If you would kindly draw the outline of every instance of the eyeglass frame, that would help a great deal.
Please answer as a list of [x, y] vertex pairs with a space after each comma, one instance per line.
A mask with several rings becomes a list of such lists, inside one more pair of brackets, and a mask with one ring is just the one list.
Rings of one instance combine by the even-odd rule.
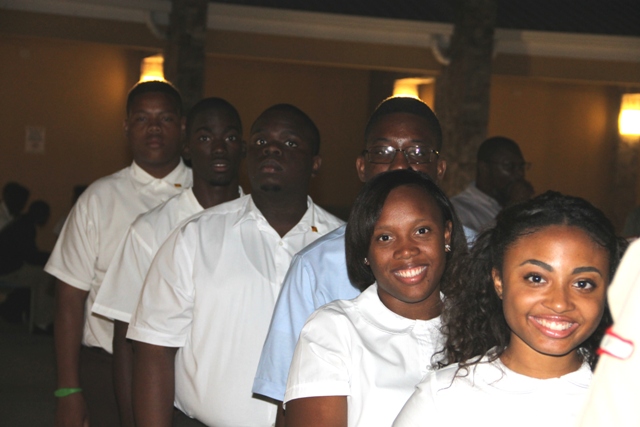
[[[431, 149], [418, 145], [407, 147], [403, 149], [398, 149], [391, 146], [385, 145], [378, 145], [362, 151], [362, 154], [367, 161], [373, 164], [392, 164], [396, 157], [398, 152], [402, 152], [408, 164], [429, 164], [434, 163], [431, 158], [431, 153], [436, 155], [435, 163], [437, 161], [440, 155], [439, 150]], [[370, 149], [377, 148], [386, 148], [388, 153], [391, 154], [391, 151], [387, 150], [389, 149], [393, 150], [393, 155], [389, 162], [375, 162], [370, 159]], [[409, 154], [405, 151], [412, 148], [423, 149], [429, 154], [427, 162], [423, 162], [410, 161]]]

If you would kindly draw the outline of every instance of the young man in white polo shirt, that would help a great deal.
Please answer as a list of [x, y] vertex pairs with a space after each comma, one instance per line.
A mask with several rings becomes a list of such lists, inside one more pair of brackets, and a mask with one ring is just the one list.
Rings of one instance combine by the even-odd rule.
[[238, 176], [241, 161], [247, 151], [242, 136], [242, 124], [237, 110], [228, 102], [220, 98], [207, 98], [197, 103], [189, 112], [186, 123], [186, 137], [185, 155], [191, 160], [194, 186], [137, 218], [130, 227], [125, 238], [120, 244], [108, 269], [93, 306], [93, 312], [114, 320], [113, 354], [114, 358], [114, 379], [122, 426], [134, 426], [131, 396], [132, 362], [132, 349], [130, 341], [125, 340], [129, 322], [138, 302], [146, 274], [159, 247], [170, 233], [180, 222], [205, 209], [237, 198], [243, 195]]
[[181, 161], [181, 134], [184, 127], [180, 94], [167, 82], [144, 82], [133, 87], [128, 96], [124, 130], [133, 152], [133, 164], [128, 167], [93, 183], [82, 195], [70, 213], [45, 270], [57, 278], [56, 290], [55, 339], [58, 380], [56, 418], [56, 426], [77, 425], [89, 422], [92, 427], [120, 425], [112, 382], [111, 360], [113, 323], [105, 318], [91, 313], [91, 308], [107, 268], [118, 245], [132, 221], [139, 215], [175, 195], [192, 184], [191, 170]]
[[134, 409], [137, 426], [171, 426], [174, 399], [179, 410], [205, 424], [220, 427], [250, 426], [265, 427], [273, 425], [276, 414], [276, 405], [252, 397], [251, 386], [276, 299], [292, 256], [312, 241], [341, 225], [342, 221], [315, 205], [307, 195], [310, 180], [320, 167], [318, 130], [306, 114], [291, 105], [281, 104], [267, 109], [253, 124], [247, 150], [247, 166], [252, 187], [251, 195], [211, 208], [195, 216], [172, 233], [159, 250], [148, 273], [140, 302], [129, 327], [128, 337], [134, 340]]

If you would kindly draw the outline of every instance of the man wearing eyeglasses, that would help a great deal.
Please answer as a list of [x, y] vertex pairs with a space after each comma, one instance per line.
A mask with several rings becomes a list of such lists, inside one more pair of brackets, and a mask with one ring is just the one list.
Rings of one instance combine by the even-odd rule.
[[532, 195], [533, 190], [530, 184], [524, 180], [525, 172], [532, 165], [526, 162], [517, 143], [507, 137], [496, 136], [486, 140], [480, 145], [477, 155], [477, 164], [476, 179], [462, 192], [450, 199], [461, 222], [465, 226], [479, 232], [491, 226], [494, 222], [496, 216], [503, 208]]
[[[337, 299], [353, 299], [361, 292], [350, 283], [346, 270], [344, 235], [346, 229], [343, 225], [305, 248], [293, 258], [278, 299], [268, 335], [262, 353], [253, 387], [253, 392], [279, 402], [283, 401], [289, 368], [300, 331], [309, 316], [319, 307]], [[389, 98], [381, 103], [371, 116], [365, 129], [365, 149], [356, 160], [356, 167], [359, 178], [364, 182], [385, 171], [400, 169], [413, 169], [427, 174], [438, 183], [443, 178], [446, 168], [446, 161], [439, 156], [442, 145], [442, 134], [438, 119], [429, 107], [421, 101], [413, 98]], [[276, 426], [284, 425], [281, 405]]]

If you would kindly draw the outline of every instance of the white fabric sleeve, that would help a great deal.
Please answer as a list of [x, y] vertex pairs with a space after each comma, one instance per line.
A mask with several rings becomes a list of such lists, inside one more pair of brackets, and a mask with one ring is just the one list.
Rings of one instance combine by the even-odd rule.
[[353, 331], [353, 327], [346, 317], [331, 307], [324, 306], [313, 314], [303, 328], [295, 350], [289, 373], [286, 392], [283, 401], [285, 403], [291, 400], [299, 398], [321, 396], [350, 396], [350, 381], [352, 364], [351, 345], [351, 335]]
[[185, 241], [184, 228], [174, 230], [157, 252], [146, 277], [139, 302], [128, 329], [127, 338], [156, 345], [168, 347], [183, 347], [188, 339], [192, 323], [195, 289], [192, 277], [195, 246]]
[[427, 425], [440, 425], [435, 422], [437, 418], [438, 411], [435, 402], [435, 393], [433, 392], [436, 379], [435, 371], [427, 374], [421, 383], [417, 385], [416, 389], [396, 418], [393, 427], [421, 427]]
[[139, 301], [145, 277], [148, 271], [152, 261], [153, 250], [136, 230], [136, 221], [127, 233], [125, 239], [120, 244], [111, 262], [98, 292], [92, 311], [105, 317], [129, 323]]
[[85, 291], [89, 291], [92, 284], [95, 280], [95, 274], [99, 241], [97, 215], [93, 215], [99, 207], [93, 205], [93, 198], [88, 194], [83, 194], [72, 209], [68, 217], [48, 262], [45, 267], [45, 271], [72, 286]]

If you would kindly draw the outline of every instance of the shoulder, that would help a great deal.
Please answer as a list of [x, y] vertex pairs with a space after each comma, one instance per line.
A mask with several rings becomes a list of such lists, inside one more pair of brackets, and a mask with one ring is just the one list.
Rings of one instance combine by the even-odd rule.
[[308, 319], [303, 329], [303, 333], [313, 328], [335, 328], [337, 331], [346, 332], [345, 325], [351, 324], [350, 318], [354, 305], [352, 300], [337, 300], [324, 305], [317, 309]]
[[314, 210], [315, 219], [319, 227], [325, 228], [324, 230], [320, 229], [319, 231], [324, 234], [346, 223], [345, 221], [330, 213], [323, 208], [318, 205], [314, 203], [310, 200], [310, 206], [312, 206]]
[[339, 253], [344, 254], [345, 248], [345, 241], [344, 234], [345, 236], [346, 225], [341, 224], [338, 228], [321, 237], [301, 250], [298, 254], [299, 257], [306, 258], [314, 258], [322, 256], [327, 253]]

